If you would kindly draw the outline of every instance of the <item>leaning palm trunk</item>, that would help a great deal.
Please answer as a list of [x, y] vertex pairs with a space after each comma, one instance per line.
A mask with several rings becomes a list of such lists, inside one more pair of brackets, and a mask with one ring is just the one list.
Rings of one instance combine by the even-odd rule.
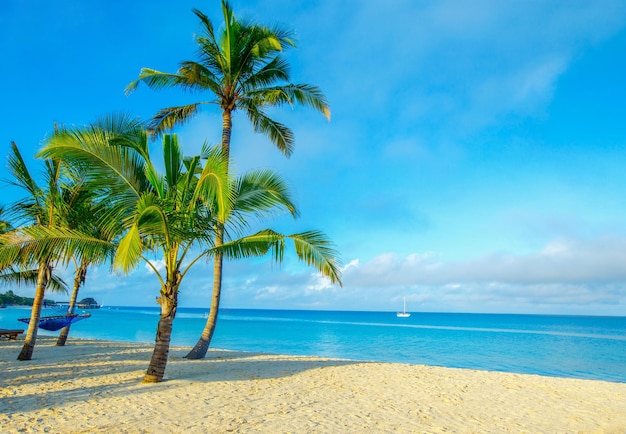
[[[80, 267], [76, 270], [73, 289], [69, 303], [67, 314], [73, 314], [75, 307], [78, 294], [80, 287], [85, 281], [87, 268], [87, 264], [84, 259], [81, 263]], [[69, 333], [71, 325], [68, 325], [63, 328], [60, 333], [56, 345], [59, 346], [64, 346], [67, 340]]]
[[[221, 293], [222, 273], [223, 257], [221, 253], [215, 254], [214, 265], [214, 276], [212, 300], [208, 318], [200, 338], [192, 350], [184, 357], [190, 359], [200, 359], [205, 357], [211, 342], [216, 326], [218, 316]], [[223, 229], [216, 234], [216, 246], [222, 245]]]
[[40, 319], [42, 307], [46, 289], [51, 276], [52, 268], [50, 264], [43, 262], [39, 267], [38, 274], [35, 297], [33, 303], [30, 320], [23, 347], [17, 359], [21, 361], [31, 360], [34, 349], [36, 343], [38, 327]]
[[161, 382], [163, 379], [167, 363], [174, 319], [176, 314], [177, 304], [178, 288], [180, 284], [181, 274], [177, 271], [174, 275], [173, 281], [168, 281], [162, 289], [160, 297], [157, 300], [161, 307], [161, 312], [156, 334], [155, 345], [150, 363], [146, 373], [143, 379], [143, 383], [152, 383]]
[[[213, 286], [212, 299], [209, 313], [206, 324], [198, 341], [192, 350], [184, 357], [190, 359], [200, 359], [205, 357], [211, 342], [216, 326], [221, 295], [222, 276], [223, 254], [217, 253], [214, 258], [214, 265]], [[231, 134], [232, 130], [232, 110], [224, 108], [222, 115], [223, 120], [222, 131], [222, 154], [227, 162], [229, 158]], [[220, 247], [223, 243], [224, 228], [222, 224], [216, 228], [215, 247]]]

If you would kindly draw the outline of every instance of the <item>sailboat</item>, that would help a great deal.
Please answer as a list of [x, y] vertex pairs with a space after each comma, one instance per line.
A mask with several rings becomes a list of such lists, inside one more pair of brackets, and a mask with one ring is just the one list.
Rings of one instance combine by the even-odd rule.
[[411, 314], [407, 312], [406, 311], [406, 297], [404, 297], [404, 307], [402, 312], [397, 312], [396, 316], [400, 318], [406, 318], [410, 317]]

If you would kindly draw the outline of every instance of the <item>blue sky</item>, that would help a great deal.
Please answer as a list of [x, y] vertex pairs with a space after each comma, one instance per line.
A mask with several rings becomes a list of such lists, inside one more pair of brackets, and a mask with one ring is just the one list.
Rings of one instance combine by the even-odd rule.
[[[244, 117], [234, 118], [233, 155], [238, 172], [254, 168], [274, 167], [289, 181], [301, 213], [300, 219], [278, 218], [265, 224], [286, 233], [320, 228], [334, 240], [344, 263], [343, 287], [333, 286], [297, 263], [292, 253], [282, 266], [259, 260], [226, 264], [223, 307], [310, 309], [398, 310], [405, 295], [410, 311], [426, 311], [626, 315], [626, 4], [622, 1], [453, 1], [383, 0], [343, 1], [233, 0], [236, 15], [268, 24], [280, 23], [297, 31], [298, 49], [285, 53], [293, 67], [292, 82], [317, 84], [331, 104], [332, 121], [304, 108], [275, 110], [274, 117], [292, 128], [296, 136], [296, 153], [287, 160], [262, 136], [253, 134]], [[193, 36], [199, 29], [192, 7], [201, 9], [219, 26], [221, 19], [219, 1], [74, 1], [12, 0], [1, 2], [0, 154], [6, 155], [13, 139], [26, 155], [34, 155], [54, 123], [82, 125], [110, 112], [128, 112], [147, 119], [162, 107], [181, 104], [194, 98], [176, 91], [155, 92], [143, 87], [126, 97], [123, 90], [144, 66], [174, 73], [180, 61], [194, 57]], [[91, 269], [83, 293], [107, 304], [152, 305], [158, 292], [157, 281], [143, 265], [126, 277], [111, 275], [106, 267]], [[195, 153], [204, 141], [218, 143], [221, 125], [218, 110], [208, 109], [178, 132], [187, 154]], [[182, 306], [209, 306], [211, 267], [202, 263], [185, 279], [179, 300]], [[17, 193], [2, 186], [5, 204]]]

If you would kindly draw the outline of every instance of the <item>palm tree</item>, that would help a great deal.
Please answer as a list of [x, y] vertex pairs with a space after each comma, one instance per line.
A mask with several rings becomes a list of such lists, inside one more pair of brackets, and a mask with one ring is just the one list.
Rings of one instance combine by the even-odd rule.
[[[104, 205], [96, 206], [93, 201], [94, 193], [84, 185], [84, 178], [79, 171], [66, 165], [59, 159], [48, 159], [44, 161], [46, 169], [46, 188], [39, 187], [29, 172], [17, 147], [13, 142], [13, 152], [8, 161], [15, 179], [11, 183], [27, 191], [27, 197], [13, 205], [12, 211], [25, 225], [0, 236], [0, 267], [5, 267], [4, 280], [20, 284], [36, 281], [36, 292], [24, 346], [18, 360], [30, 360], [35, 344], [43, 299], [47, 289], [68, 291], [65, 283], [53, 273], [55, 265], [67, 266], [71, 258], [80, 263], [76, 272], [84, 279], [86, 268], [90, 263], [101, 263], [110, 258], [113, 246], [109, 238], [94, 232], [96, 227], [95, 216]], [[64, 327], [56, 345], [63, 345], [69, 332], [69, 327]], [[74, 302], [79, 288], [76, 283], [71, 297]], [[37, 271], [28, 269], [32, 265], [37, 265]], [[68, 240], [76, 240], [80, 242], [68, 243]], [[72, 301], [68, 312], [72, 314]], [[55, 136], [59, 133], [55, 124]], [[20, 269], [12, 269], [16, 264]]]
[[270, 118], [264, 109], [275, 106], [301, 104], [314, 108], [330, 119], [330, 110], [324, 95], [317, 87], [306, 84], [293, 84], [289, 82], [290, 76], [289, 65], [281, 55], [283, 50], [296, 46], [290, 31], [277, 26], [273, 28], [237, 20], [229, 3], [222, 0], [222, 11], [224, 19], [224, 27], [220, 34], [215, 34], [212, 22], [199, 10], [193, 9], [194, 14], [199, 18], [204, 33], [196, 38], [199, 61], [183, 61], [175, 74], [162, 72], [143, 67], [137, 80], [130, 83], [125, 92], [130, 93], [142, 82], [154, 89], [177, 87], [194, 92], [206, 92], [213, 95], [212, 99], [182, 106], [161, 109], [150, 124], [151, 130], [159, 134], [189, 120], [204, 105], [217, 105], [221, 108], [223, 125], [221, 145], [225, 156], [229, 160], [233, 113], [240, 109], [245, 112], [256, 131], [265, 134], [287, 156], [292, 154], [295, 137], [290, 129]]
[[25, 244], [32, 240], [28, 233], [28, 228], [53, 228], [58, 224], [57, 220], [62, 211], [60, 187], [61, 167], [59, 161], [50, 159], [45, 161], [45, 188], [39, 187], [31, 175], [15, 143], [12, 143], [12, 152], [9, 157], [9, 167], [15, 179], [10, 183], [25, 190], [28, 195], [13, 205], [12, 212], [25, 223], [25, 227], [19, 228], [4, 234], [0, 237], [0, 262], [4, 268], [14, 265], [22, 267], [37, 266], [36, 290], [29, 323], [24, 345], [17, 360], [30, 360], [36, 343], [38, 326], [45, 293], [51, 280], [54, 263], [58, 259], [55, 251], [47, 249], [35, 251], [21, 248]]
[[[63, 158], [77, 165], [91, 167], [88, 173], [90, 185], [99, 185], [100, 192], [111, 208], [103, 217], [112, 224], [123, 223], [113, 262], [113, 268], [128, 274], [142, 259], [151, 267], [160, 283], [158, 302], [161, 309], [154, 350], [143, 382], [157, 382], [162, 380], [166, 367], [173, 323], [177, 308], [179, 287], [188, 270], [201, 258], [207, 255], [206, 250], [190, 259], [194, 248], [201, 246], [212, 246], [215, 218], [201, 199], [201, 194], [208, 198], [214, 189], [211, 184], [227, 185], [225, 169], [208, 174], [200, 165], [200, 157], [184, 158], [176, 136], [163, 136], [163, 159], [165, 175], [158, 172], [150, 157], [146, 132], [139, 129], [140, 125], [125, 117], [110, 117], [86, 129], [64, 130], [54, 137], [41, 152], [46, 157]], [[150, 251], [161, 251], [166, 265], [162, 274], [145, 255]]]
[[[89, 164], [91, 179], [101, 186], [112, 210], [107, 218], [114, 222], [123, 222], [123, 234], [117, 247], [113, 263], [115, 269], [128, 273], [143, 259], [151, 266], [160, 283], [160, 295], [157, 300], [161, 308], [154, 349], [149, 367], [144, 377], [144, 382], [157, 382], [162, 380], [166, 367], [172, 329], [178, 302], [178, 291], [184, 277], [195, 263], [204, 257], [218, 253], [233, 258], [257, 256], [273, 250], [276, 257], [281, 258], [284, 236], [270, 231], [247, 238], [242, 238], [217, 246], [215, 228], [219, 213], [232, 208], [235, 195], [226, 160], [220, 150], [205, 148], [201, 156], [183, 158], [176, 136], [164, 135], [163, 142], [165, 175], [158, 173], [148, 154], [146, 134], [117, 135], [94, 127], [89, 130], [65, 131], [54, 137], [42, 151], [42, 156], [61, 158], [79, 165]], [[326, 273], [337, 274], [332, 249], [312, 253], [304, 243], [298, 253], [304, 260]], [[266, 194], [258, 192], [241, 201], [242, 205], [252, 208], [256, 196], [257, 208], [261, 210], [286, 200], [274, 192]], [[149, 251], [160, 251], [163, 255], [166, 270], [162, 275], [144, 255]]]
[[[165, 372], [173, 322], [176, 314], [179, 285], [188, 269], [181, 269], [183, 263], [192, 247], [207, 236], [207, 228], [212, 228], [212, 217], [205, 214], [191, 201], [199, 158], [184, 160], [175, 136], [163, 137], [163, 154], [166, 175], [162, 175], [156, 169], [149, 155], [147, 135], [140, 124], [124, 116], [105, 118], [86, 129], [64, 130], [51, 139], [42, 152], [42, 156], [62, 158], [75, 165], [89, 167], [89, 184], [98, 189], [101, 196], [109, 204], [109, 210], [103, 214], [105, 232], [120, 234], [113, 261], [113, 268], [128, 274], [143, 259], [152, 268], [160, 283], [160, 295], [157, 300], [161, 308], [152, 358], [143, 382], [161, 381]], [[145, 256], [146, 251], [161, 251], [166, 265], [164, 275]], [[111, 229], [121, 222], [121, 228]]]
[[[157, 135], [187, 121], [204, 105], [219, 105], [222, 115], [222, 152], [226, 159], [230, 159], [230, 148], [233, 113], [239, 110], [244, 111], [256, 132], [264, 133], [284, 155], [290, 156], [295, 143], [293, 133], [288, 127], [270, 118], [265, 108], [286, 105], [303, 104], [321, 112], [330, 120], [330, 108], [320, 89], [311, 85], [290, 83], [289, 65], [281, 55], [284, 50], [296, 46], [291, 31], [276, 26], [272, 28], [248, 22], [237, 20], [229, 3], [222, 0], [224, 27], [220, 33], [216, 34], [212, 23], [206, 15], [197, 9], [192, 10], [199, 19], [203, 32], [195, 39], [198, 46], [198, 61], [183, 61], [175, 74], [144, 68], [140, 71], [139, 79], [130, 83], [126, 90], [127, 94], [134, 91], [141, 82], [154, 89], [177, 87], [194, 92], [205, 92], [212, 95], [211, 99], [183, 106], [171, 107], [160, 110], [150, 124], [150, 129]], [[223, 257], [218, 251], [214, 256], [214, 283], [210, 314], [205, 329], [214, 329], [221, 295]], [[219, 247], [223, 242], [225, 221], [218, 221], [216, 225], [215, 244]]]

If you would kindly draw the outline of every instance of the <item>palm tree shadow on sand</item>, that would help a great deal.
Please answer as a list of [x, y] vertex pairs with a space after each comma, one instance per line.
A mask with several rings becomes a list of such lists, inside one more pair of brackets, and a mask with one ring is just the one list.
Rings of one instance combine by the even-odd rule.
[[65, 347], [56, 347], [51, 339], [38, 346], [37, 356], [27, 363], [17, 361], [14, 356], [21, 342], [1, 342], [0, 347], [0, 370], [4, 373], [0, 379], [0, 389], [7, 391], [5, 397], [0, 403], [0, 412], [8, 416], [21, 413], [25, 407], [33, 411], [53, 408], [69, 403], [86, 401], [109, 397], [123, 397], [132, 394], [138, 395], [161, 390], [175, 390], [187, 386], [191, 383], [208, 383], [282, 379], [310, 370], [364, 363], [360, 361], [277, 355], [218, 350], [210, 350], [205, 359], [191, 360], [183, 358], [186, 348], [173, 348], [170, 354], [168, 368], [164, 382], [157, 385], [146, 385], [141, 383], [146, 361], [150, 356], [152, 348], [148, 343], [117, 343], [98, 346], [97, 341], [74, 341]]

